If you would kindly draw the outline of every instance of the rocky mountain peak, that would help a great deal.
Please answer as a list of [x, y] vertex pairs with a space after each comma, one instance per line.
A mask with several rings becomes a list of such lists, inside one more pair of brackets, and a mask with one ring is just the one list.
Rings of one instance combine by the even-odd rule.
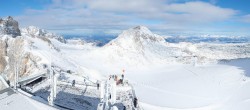
[[152, 34], [152, 33], [147, 27], [143, 26], [137, 26], [133, 28], [132, 27], [133, 31], [140, 31], [140, 32], [148, 34]]
[[9, 16], [8, 15], [7, 20], [12, 21], [10, 20], [14, 20], [13, 17]]
[[143, 42], [157, 42], [164, 41], [164, 38], [161, 36], [155, 34], [150, 31], [147, 27], [143, 26], [137, 26], [133, 28], [131, 28], [122, 32], [115, 40], [116, 42], [119, 41], [117, 42], [129, 41], [133, 41], [134, 43]]
[[10, 35], [15, 38], [15, 37], [20, 36], [21, 36], [21, 33], [19, 27], [18, 22], [15, 20], [10, 16], [9, 16], [5, 19], [0, 18], [0, 34], [5, 35]]
[[39, 27], [31, 26], [26, 27], [28, 28], [23, 28], [22, 31], [23, 32], [27, 34], [29, 34], [33, 36], [33, 37], [40, 36], [44, 36], [47, 32], [43, 29], [37, 28]]
[[30, 26], [26, 27], [28, 28], [24, 28], [22, 29], [22, 33], [23, 33], [27, 34], [33, 37], [46, 38], [54, 38], [63, 43], [66, 43], [66, 40], [63, 38], [64, 37], [53, 33], [51, 33], [43, 29], [38, 28], [40, 27]]
[[143, 26], [138, 26], [131, 28], [122, 32], [117, 38], [111, 41], [103, 47], [106, 49], [110, 49], [119, 53], [121, 53], [125, 55], [131, 53], [138, 55], [144, 55], [146, 50], [147, 51], [156, 50], [155, 47], [158, 48], [159, 46], [163, 46], [165, 45], [165, 41], [163, 37], [155, 34], [150, 31], [147, 27]]

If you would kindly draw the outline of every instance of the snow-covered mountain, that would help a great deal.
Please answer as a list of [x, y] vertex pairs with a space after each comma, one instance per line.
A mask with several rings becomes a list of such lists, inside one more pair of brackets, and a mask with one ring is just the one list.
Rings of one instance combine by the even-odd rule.
[[106, 51], [103, 53], [107, 53], [108, 59], [113, 60], [123, 60], [131, 64], [136, 64], [141, 63], [146, 64], [155, 62], [160, 63], [176, 61], [172, 58], [174, 58], [177, 56], [189, 56], [191, 55], [181, 50], [177, 47], [173, 46], [165, 41], [164, 37], [161, 36], [153, 33], [146, 27], [144, 26], [138, 26], [124, 31], [115, 39], [111, 41], [103, 47], [103, 51]]
[[226, 59], [245, 58], [250, 56], [249, 48], [249, 44], [245, 43], [231, 43], [225, 44], [203, 43], [191, 43], [187, 42], [173, 43], [166, 42], [164, 37], [153, 33], [146, 27], [142, 26], [138, 26], [133, 28], [123, 31], [117, 38], [111, 41], [102, 48], [102, 55], [105, 56], [108, 61], [117, 61], [117, 60], [131, 64], [150, 64], [154, 63], [158, 64], [167, 63], [193, 63], [196, 56], [199, 63], [203, 63], [212, 62], [222, 59]]
[[[194, 44], [185, 42], [175, 43], [165, 42], [165, 37], [155, 34], [146, 27], [144, 26], [139, 26], [123, 31], [117, 38], [112, 40], [102, 47], [97, 47], [92, 43], [88, 43], [79, 39], [65, 39], [59, 35], [51, 33], [37, 27], [31, 26], [21, 29], [21, 32], [19, 33], [18, 23], [9, 16], [6, 20], [1, 20], [1, 37], [0, 44], [1, 48], [0, 61], [1, 61], [0, 68], [1, 72], [6, 73], [14, 73], [14, 66], [16, 66], [16, 61], [18, 61], [18, 65], [21, 65], [20, 69], [21, 75], [26, 75], [44, 71], [44, 65], [48, 65], [51, 63], [64, 71], [70, 70], [75, 72], [80, 70], [83, 74], [91, 71], [95, 73], [99, 72], [85, 66], [89, 64], [94, 66], [96, 62], [102, 62], [110, 64], [135, 65], [144, 65], [178, 63], [186, 63], [190, 64], [194, 62], [194, 55], [198, 59], [197, 63], [203, 63], [225, 59], [249, 58], [250, 54], [250, 44], [246, 43], [221, 44], [199, 43]], [[13, 30], [6, 33], [6, 29]], [[6, 77], [12, 78], [13, 74]]]
[[164, 42], [165, 44], [164, 38], [158, 35], [152, 33], [147, 27], [142, 26], [138, 26], [133, 28], [132, 28], [122, 32], [118, 37], [107, 44], [106, 43], [105, 47], [118, 47], [128, 51], [140, 54], [144, 54], [144, 50], [147, 49], [146, 46], [151, 45], [165, 45]]

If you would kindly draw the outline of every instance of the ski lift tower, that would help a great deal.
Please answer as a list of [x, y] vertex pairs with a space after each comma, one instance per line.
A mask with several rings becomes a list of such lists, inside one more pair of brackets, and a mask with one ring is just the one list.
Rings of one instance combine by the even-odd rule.
[[53, 102], [56, 97], [57, 85], [57, 80], [59, 76], [59, 74], [54, 72], [54, 70], [52, 69], [50, 69], [50, 94], [48, 98], [49, 105], [53, 106], [54, 104], [53, 103], [55, 102]]
[[116, 81], [112, 80], [110, 84], [111, 86], [111, 90], [110, 91], [112, 96], [111, 99], [111, 104], [115, 104], [116, 102]]
[[14, 79], [14, 88], [16, 91], [17, 88], [17, 84], [18, 86], [17, 82], [18, 84], [18, 78], [19, 74], [18, 76], [18, 70], [17, 63], [15, 61], [15, 65], [14, 76], [15, 74]]
[[[55, 91], [54, 86], [54, 73], [52, 69], [52, 67], [50, 67], [50, 72], [49, 70], [50, 78], [49, 76], [50, 80], [50, 94], [48, 98], [49, 105], [53, 106], [54, 97], [54, 95], [55, 97], [54, 92], [55, 94], [54, 89]], [[50, 64], [50, 66], [51, 66], [51, 65]]]
[[19, 77], [19, 71], [21, 59], [23, 55], [21, 55], [20, 58], [15, 57], [18, 59], [15, 60], [14, 69], [14, 89], [17, 90], [18, 83]]
[[52, 64], [52, 58], [50, 54], [50, 68], [49, 72], [50, 84], [50, 96], [49, 94], [48, 99], [49, 105], [53, 106], [54, 104], [54, 100], [56, 97], [56, 91], [57, 83], [57, 79], [59, 75], [59, 74], [54, 72]]
[[97, 110], [108, 110], [112, 109], [112, 106], [110, 105], [114, 105], [116, 102], [116, 81], [113, 79], [110, 80], [102, 81], [100, 87], [100, 104], [99, 102]]

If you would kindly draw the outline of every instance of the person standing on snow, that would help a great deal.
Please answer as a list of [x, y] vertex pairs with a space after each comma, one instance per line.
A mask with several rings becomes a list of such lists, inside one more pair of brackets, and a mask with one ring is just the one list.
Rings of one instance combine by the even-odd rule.
[[74, 88], [75, 84], [75, 80], [72, 81], [72, 85]]
[[97, 90], [99, 90], [100, 85], [98, 81], [97, 84]]
[[122, 77], [121, 83], [123, 84], [124, 80], [124, 74], [121, 75]]
[[136, 98], [135, 97], [133, 103], [134, 101], [134, 107], [137, 108], [138, 103], [138, 99]]
[[124, 84], [124, 76], [125, 70], [123, 68], [122, 72], [123, 72], [121, 76], [122, 78], [121, 83]]
[[111, 94], [109, 94], [109, 99], [111, 99]]

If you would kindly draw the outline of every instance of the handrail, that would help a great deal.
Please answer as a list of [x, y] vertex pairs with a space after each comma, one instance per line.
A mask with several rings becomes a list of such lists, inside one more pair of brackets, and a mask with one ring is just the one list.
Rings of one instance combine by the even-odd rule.
[[4, 85], [4, 87], [5, 85], [7, 89], [9, 86], [6, 81], [2, 76], [1, 74], [0, 77], [0, 82], [1, 80]]
[[[132, 95], [133, 99], [138, 97], [136, 96], [134, 88], [132, 84], [128, 84], [131, 86], [132, 90]], [[137, 102], [138, 106], [136, 109], [133, 105], [133, 109], [144, 110], [140, 104], [138, 103]], [[132, 100], [132, 104], [134, 105], [133, 102]]]

